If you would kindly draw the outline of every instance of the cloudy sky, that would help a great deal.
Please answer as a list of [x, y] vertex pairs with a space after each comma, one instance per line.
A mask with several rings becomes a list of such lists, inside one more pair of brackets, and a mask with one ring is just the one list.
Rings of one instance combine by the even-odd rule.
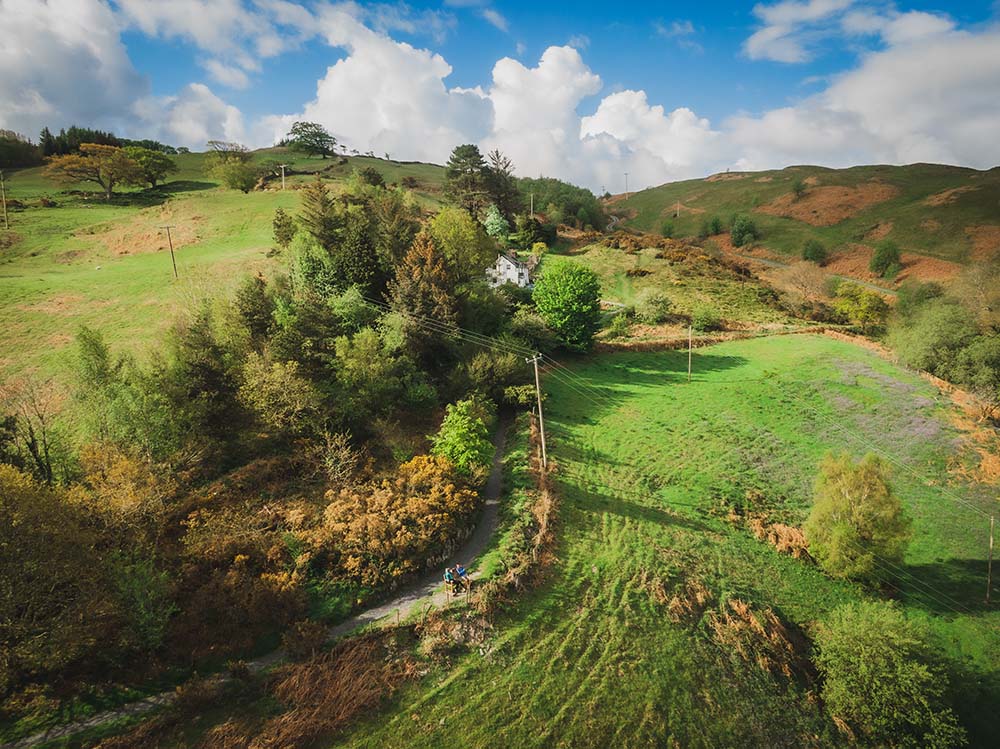
[[271, 145], [297, 119], [321, 122], [347, 146], [399, 158], [443, 162], [454, 145], [467, 141], [508, 152], [522, 176], [552, 175], [619, 193], [627, 170], [630, 189], [731, 169], [773, 168], [800, 163], [825, 164], [940, 162], [987, 168], [1000, 164], [1000, 2], [896, 3], [877, 0], [790, 0], [757, 4], [716, 2], [505, 2], [501, 0], [445, 0], [379, 3], [269, 0], [0, 0], [0, 126], [35, 137], [42, 126], [89, 125], [198, 149], [210, 138], [237, 140], [252, 146]]

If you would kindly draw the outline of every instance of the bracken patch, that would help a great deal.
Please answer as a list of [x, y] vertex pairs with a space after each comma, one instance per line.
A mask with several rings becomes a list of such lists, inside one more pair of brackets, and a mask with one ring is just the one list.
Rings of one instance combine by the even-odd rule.
[[793, 193], [787, 193], [766, 204], [755, 209], [757, 212], [794, 219], [816, 226], [830, 226], [841, 222], [870, 207], [891, 199], [899, 194], [899, 190], [895, 186], [878, 182], [868, 182], [853, 187], [841, 186], [823, 186], [810, 188], [802, 197], [797, 199]]

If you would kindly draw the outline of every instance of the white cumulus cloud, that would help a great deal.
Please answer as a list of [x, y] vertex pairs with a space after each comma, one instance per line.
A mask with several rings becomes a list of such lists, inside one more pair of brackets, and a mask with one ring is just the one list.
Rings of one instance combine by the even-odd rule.
[[149, 87], [146, 79], [135, 71], [120, 40], [114, 16], [107, 4], [98, 0], [2, 0], [0, 6], [0, 126], [18, 131], [34, 139], [42, 126], [59, 127], [74, 123], [105, 128], [121, 128], [133, 99], [144, 95]]

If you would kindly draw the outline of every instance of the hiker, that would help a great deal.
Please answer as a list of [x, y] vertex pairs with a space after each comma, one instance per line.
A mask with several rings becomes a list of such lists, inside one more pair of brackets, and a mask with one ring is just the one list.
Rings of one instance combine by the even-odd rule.
[[451, 594], [455, 594], [457, 591], [457, 580], [455, 576], [453, 568], [450, 567], [445, 570], [444, 579], [447, 591]]
[[467, 590], [471, 588], [471, 581], [468, 575], [467, 569], [462, 564], [456, 564], [455, 569], [456, 578], [462, 585]]

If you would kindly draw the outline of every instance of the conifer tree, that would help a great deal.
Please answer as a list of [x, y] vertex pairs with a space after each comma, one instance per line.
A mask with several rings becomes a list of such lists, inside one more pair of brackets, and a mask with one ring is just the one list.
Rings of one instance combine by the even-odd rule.
[[315, 180], [307, 185], [302, 192], [302, 202], [299, 220], [302, 227], [324, 249], [329, 250], [334, 244], [339, 223], [334, 203], [322, 180], [321, 176], [317, 174]]

